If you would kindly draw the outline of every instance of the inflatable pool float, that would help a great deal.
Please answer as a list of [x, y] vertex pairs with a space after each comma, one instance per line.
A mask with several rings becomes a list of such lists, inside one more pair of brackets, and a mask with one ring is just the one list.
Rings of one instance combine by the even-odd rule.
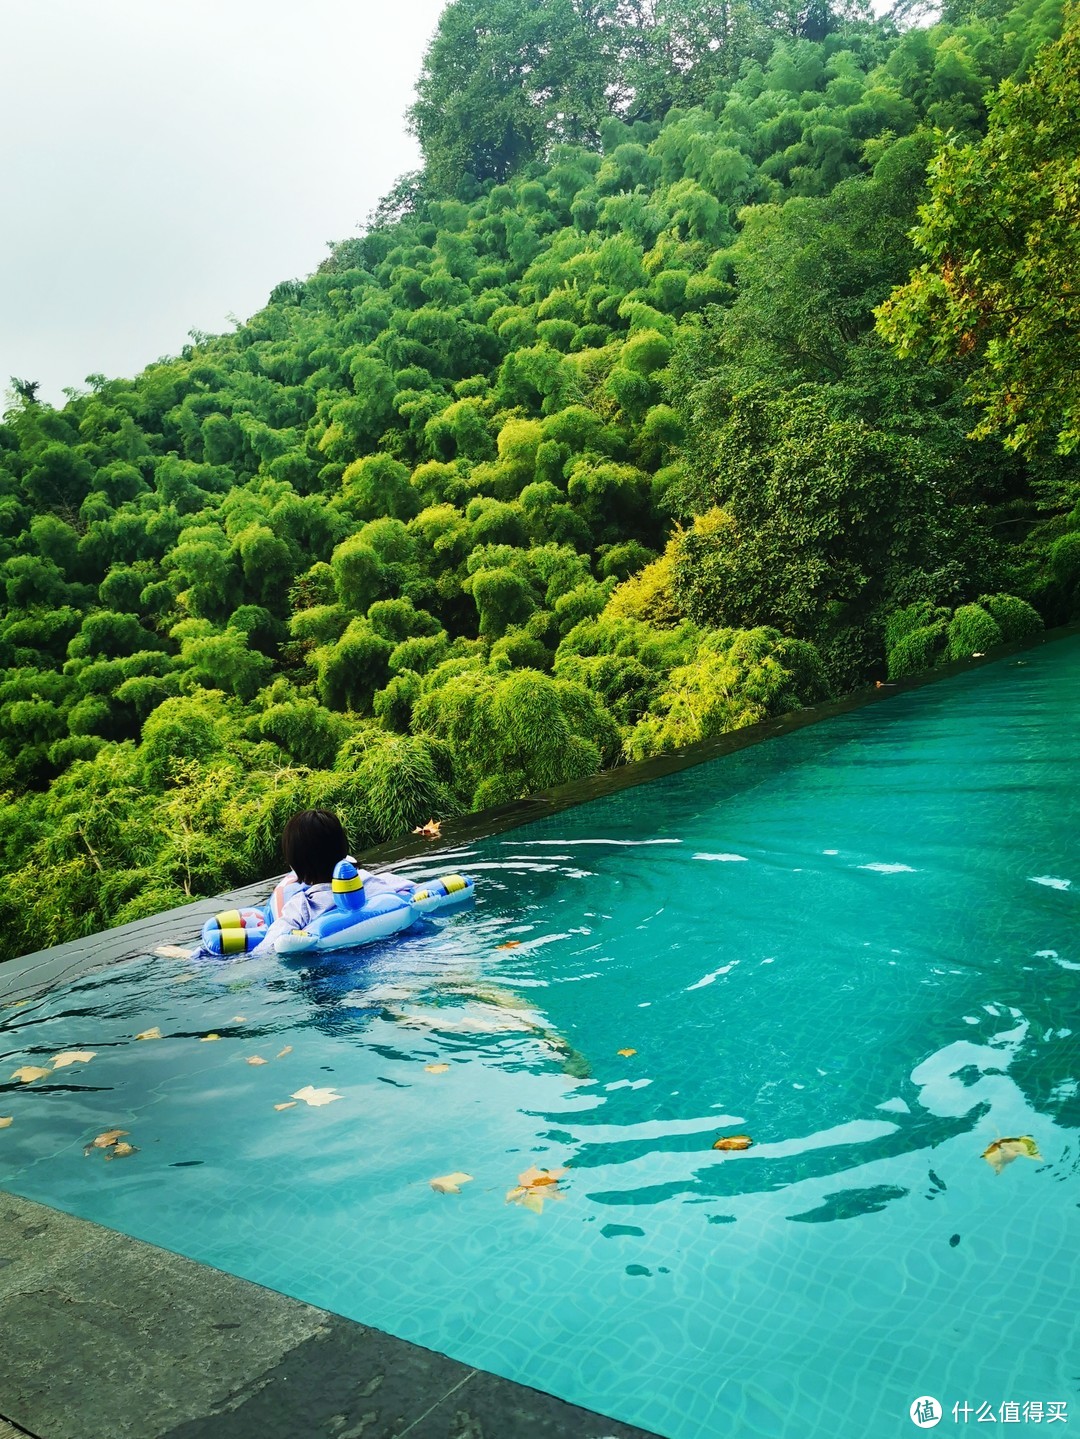
[[[315, 918], [308, 926], [277, 937], [274, 947], [279, 955], [329, 951], [359, 947], [404, 931], [427, 916], [463, 907], [474, 897], [475, 881], [470, 877], [453, 873], [418, 885], [394, 876], [381, 877], [359, 869], [350, 858], [337, 863], [332, 880], [334, 907]], [[286, 903], [302, 886], [293, 874], [280, 881], [266, 906], [222, 912], [208, 920], [201, 933], [203, 952], [220, 957], [248, 953], [261, 943], [270, 924], [281, 915]]]

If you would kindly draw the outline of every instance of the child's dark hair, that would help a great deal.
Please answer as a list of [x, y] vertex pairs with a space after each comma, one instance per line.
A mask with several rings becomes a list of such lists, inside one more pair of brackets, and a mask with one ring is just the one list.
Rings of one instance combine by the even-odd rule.
[[314, 809], [297, 813], [286, 824], [282, 834], [281, 845], [285, 863], [294, 871], [301, 882], [306, 884], [327, 883], [332, 879], [334, 866], [348, 854], [348, 841], [338, 816], [326, 810]]

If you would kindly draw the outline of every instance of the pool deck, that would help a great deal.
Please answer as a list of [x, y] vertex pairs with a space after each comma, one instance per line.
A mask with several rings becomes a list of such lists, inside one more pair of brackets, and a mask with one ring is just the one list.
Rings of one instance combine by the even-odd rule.
[[41, 1439], [384, 1439], [651, 1439], [644, 1431], [580, 1409], [536, 1391], [51, 1208], [0, 1192], [0, 1439], [23, 1433]]

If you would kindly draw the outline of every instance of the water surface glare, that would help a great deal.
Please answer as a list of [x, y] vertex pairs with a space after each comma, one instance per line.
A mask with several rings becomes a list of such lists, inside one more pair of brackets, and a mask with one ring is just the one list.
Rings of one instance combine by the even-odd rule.
[[[1080, 1250], [1080, 734], [1080, 641], [1065, 640], [463, 848], [435, 866], [475, 872], [482, 896], [475, 910], [410, 938], [314, 965], [268, 961], [194, 965], [145, 957], [103, 970], [0, 1016], [0, 1185], [675, 1439], [736, 1435], [850, 1439], [915, 1433], [907, 1409], [919, 1394], [969, 1406], [1063, 1402], [1080, 1418], [1080, 1327], [1075, 1256]], [[1042, 1158], [1019, 1157], [998, 1175], [980, 1155], [994, 1139], [1034, 1136]], [[529, 1166], [568, 1168], [560, 1184], [526, 1192], [542, 1212], [506, 1198]], [[7, 1076], [72, 1049], [95, 1054], [24, 1085]], [[83, 1145], [108, 1128], [126, 1129], [138, 1152], [116, 1160]], [[716, 1137], [745, 1133], [754, 1145], [741, 1153], [712, 1150]], [[292, 1097], [306, 1085], [341, 1097], [319, 1106]], [[435, 1192], [428, 1181], [461, 1171], [459, 1194]]]

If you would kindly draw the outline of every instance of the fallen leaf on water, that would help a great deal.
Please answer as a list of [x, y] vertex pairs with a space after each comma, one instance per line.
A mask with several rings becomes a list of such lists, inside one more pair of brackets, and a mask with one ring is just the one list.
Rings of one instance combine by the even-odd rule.
[[13, 1116], [9, 1117], [0, 1117], [0, 1128], [5, 1128], [11, 1125], [13, 1121]]
[[173, 945], [165, 944], [155, 947], [153, 953], [158, 956], [168, 958], [181, 959], [185, 960], [190, 959], [192, 955], [192, 950]]
[[258, 1066], [267, 1064], [269, 1062], [260, 1056], [255, 1055], [247, 1058], [246, 1063], [250, 1065]]
[[555, 1185], [567, 1173], [567, 1169], [563, 1167], [552, 1170], [542, 1170], [532, 1166], [518, 1176], [518, 1185], [529, 1187]]
[[439, 838], [441, 834], [441, 822], [431, 819], [424, 824], [413, 829], [412, 833], [421, 835], [426, 838]]
[[203, 1036], [200, 1042], [210, 1042], [220, 1040], [220, 1035], [214, 1031]]
[[89, 1153], [92, 1148], [107, 1148], [116, 1144], [118, 1140], [129, 1132], [119, 1129], [115, 1129], [101, 1134], [94, 1138], [86, 1147], [85, 1152]]
[[279, 1103], [274, 1105], [275, 1111], [282, 1111], [296, 1106], [294, 1101], [290, 1101], [289, 1102]]
[[155, 1026], [134, 1036], [136, 1040], [150, 1040], [161, 1039], [162, 1035], [159, 1027]]
[[236, 1023], [242, 1023], [246, 1022], [246, 1016], [238, 1015], [233, 1016], [231, 1022]]
[[59, 1069], [75, 1063], [85, 1063], [94, 1058], [96, 1052], [88, 1051], [68, 1051], [55, 1056], [53, 1060], [53, 1069]]
[[748, 1135], [738, 1135], [718, 1138], [712, 1145], [713, 1150], [732, 1151], [740, 1151], [750, 1148], [753, 1142]]
[[565, 1197], [562, 1192], [555, 1187], [545, 1190], [529, 1186], [516, 1186], [507, 1192], [506, 1203], [516, 1203], [539, 1215], [542, 1211], [545, 1199], [561, 1199]]
[[516, 1203], [538, 1214], [542, 1213], [544, 1199], [562, 1199], [565, 1195], [558, 1189], [558, 1182], [567, 1171], [565, 1167], [548, 1170], [543, 1170], [531, 1166], [518, 1176], [518, 1183], [507, 1192], [506, 1203]]
[[24, 1007], [30, 1003], [29, 998], [25, 998], [17, 1000], [6, 1002], [2, 1007], [6, 1009], [16, 1009]]
[[514, 1202], [538, 1214], [542, 1213], [544, 1197], [559, 1198], [563, 1197], [557, 1190], [546, 1196], [533, 1189], [522, 1186], [518, 1186], [507, 1192], [506, 1202]]
[[276, 1056], [276, 1058], [283, 1058], [292, 1052], [293, 1047], [290, 1045], [286, 1045]]
[[301, 1100], [312, 1106], [319, 1106], [331, 1103], [343, 1097], [332, 1088], [318, 1088], [308, 1085], [291, 1094], [291, 1098], [295, 1100]]
[[435, 1064], [429, 1064], [424, 1066], [425, 1071], [434, 1074], [441, 1074], [447, 1072], [451, 1066], [445, 1063], [437, 1063]]
[[460, 1186], [465, 1183], [472, 1182], [473, 1176], [461, 1171], [433, 1178], [429, 1181], [430, 1187], [438, 1193], [447, 1194], [455, 1194], [460, 1193]]
[[520, 947], [521, 942], [516, 940], [511, 940], [500, 944], [496, 948], [499, 950], [508, 950]]
[[1026, 1135], [1006, 1138], [995, 1141], [983, 1151], [982, 1156], [999, 1175], [1004, 1167], [1020, 1156], [1038, 1160], [1042, 1159], [1036, 1142], [1033, 1137]]
[[125, 1142], [120, 1141], [110, 1148], [109, 1152], [106, 1155], [106, 1159], [110, 1160], [116, 1157], [125, 1157], [129, 1156], [137, 1151], [137, 1147]]
[[12, 1073], [11, 1079], [17, 1079], [24, 1083], [31, 1083], [37, 1080], [48, 1076], [51, 1070], [30, 1065], [21, 1067]]
[[624, 1048], [617, 1051], [618, 1055], [624, 1057], [630, 1057], [636, 1054], [637, 1052], [635, 1048]]

